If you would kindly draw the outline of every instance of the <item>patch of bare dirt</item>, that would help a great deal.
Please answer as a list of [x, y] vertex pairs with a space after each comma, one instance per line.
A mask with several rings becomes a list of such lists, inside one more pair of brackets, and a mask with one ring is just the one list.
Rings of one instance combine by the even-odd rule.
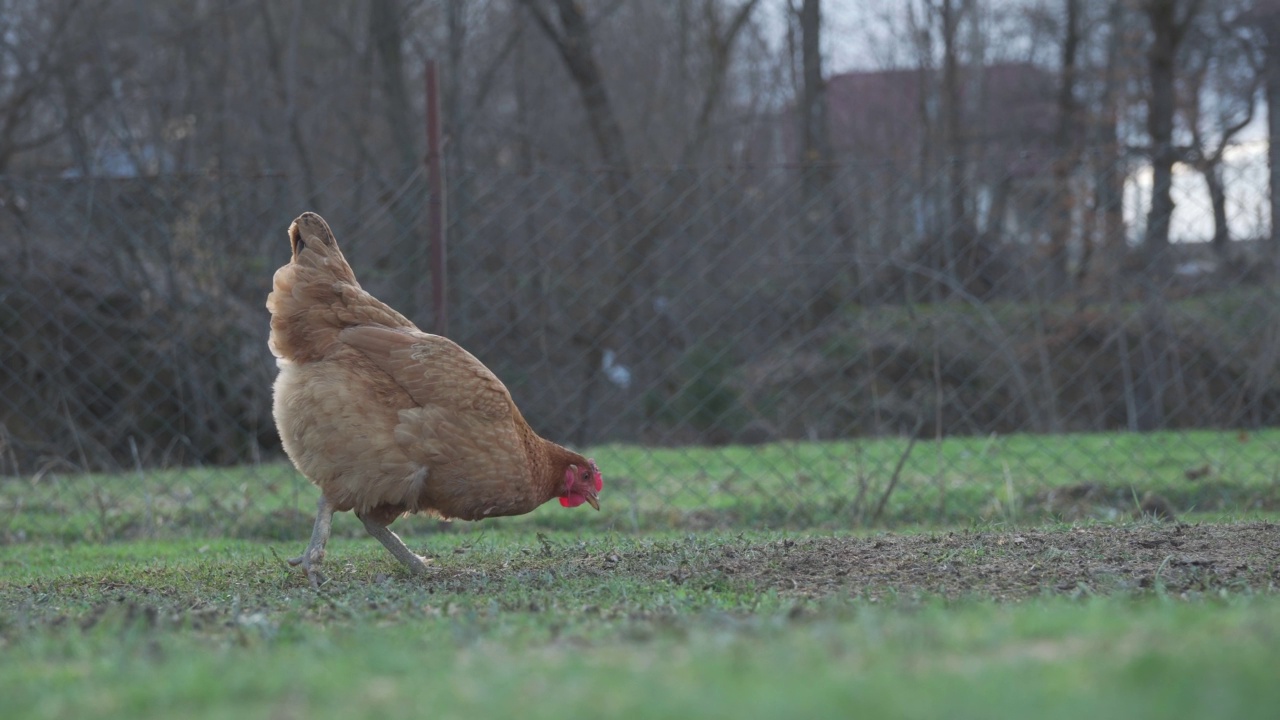
[[1173, 594], [1227, 590], [1275, 591], [1280, 588], [1280, 525], [1264, 522], [1227, 525], [1139, 524], [1128, 526], [1083, 526], [1057, 530], [1030, 529], [1005, 532], [973, 531], [915, 535], [884, 535], [867, 538], [840, 537], [785, 540], [746, 550], [726, 549], [711, 567], [724, 575], [788, 593], [815, 597], [840, 593], [882, 597], [924, 594], [952, 597], [978, 596], [999, 600], [1013, 600], [1047, 594], [1108, 594], [1162, 589]]

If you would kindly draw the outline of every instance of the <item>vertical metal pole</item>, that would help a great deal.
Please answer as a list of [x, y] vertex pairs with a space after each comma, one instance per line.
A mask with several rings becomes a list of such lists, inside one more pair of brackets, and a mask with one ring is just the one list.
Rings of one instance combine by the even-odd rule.
[[445, 188], [443, 183], [440, 100], [437, 64], [435, 60], [428, 60], [425, 69], [427, 154], [425, 159], [428, 185], [428, 234], [431, 269], [433, 308], [433, 333], [443, 335], [448, 333], [447, 278], [447, 247], [445, 231]]

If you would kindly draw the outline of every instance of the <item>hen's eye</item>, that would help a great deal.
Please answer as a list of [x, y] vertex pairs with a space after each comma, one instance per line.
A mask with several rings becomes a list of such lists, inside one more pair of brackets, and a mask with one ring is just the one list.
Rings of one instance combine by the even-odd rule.
[[297, 250], [298, 252], [302, 252], [305, 248], [305, 243], [303, 239], [302, 239], [300, 235], [296, 242]]

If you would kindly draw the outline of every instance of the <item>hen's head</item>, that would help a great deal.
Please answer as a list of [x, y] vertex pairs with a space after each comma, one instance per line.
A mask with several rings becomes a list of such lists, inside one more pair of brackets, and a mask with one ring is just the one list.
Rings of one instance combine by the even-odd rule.
[[327, 269], [340, 279], [354, 278], [349, 266], [339, 248], [336, 239], [325, 220], [316, 213], [304, 212], [290, 224], [288, 232], [292, 250], [292, 263]]
[[598, 511], [599, 505], [597, 497], [603, 486], [602, 476], [593, 460], [588, 459], [585, 466], [570, 464], [566, 469], [564, 477], [564, 492], [559, 498], [560, 504], [565, 507], [576, 507], [584, 503], [588, 503]]

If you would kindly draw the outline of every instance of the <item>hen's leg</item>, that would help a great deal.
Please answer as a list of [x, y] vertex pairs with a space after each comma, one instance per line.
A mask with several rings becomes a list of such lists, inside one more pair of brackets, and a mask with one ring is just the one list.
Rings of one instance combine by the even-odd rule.
[[288, 560], [289, 564], [295, 566], [300, 566], [305, 569], [309, 580], [313, 587], [319, 587], [317, 568], [324, 557], [327, 541], [329, 537], [334, 508], [322, 494], [317, 504], [317, 512], [312, 535], [309, 545], [301, 556]]
[[360, 518], [369, 534], [380, 541], [400, 562], [416, 573], [428, 573], [427, 559], [412, 552], [397, 535], [385, 525], [370, 517], [361, 515]]

